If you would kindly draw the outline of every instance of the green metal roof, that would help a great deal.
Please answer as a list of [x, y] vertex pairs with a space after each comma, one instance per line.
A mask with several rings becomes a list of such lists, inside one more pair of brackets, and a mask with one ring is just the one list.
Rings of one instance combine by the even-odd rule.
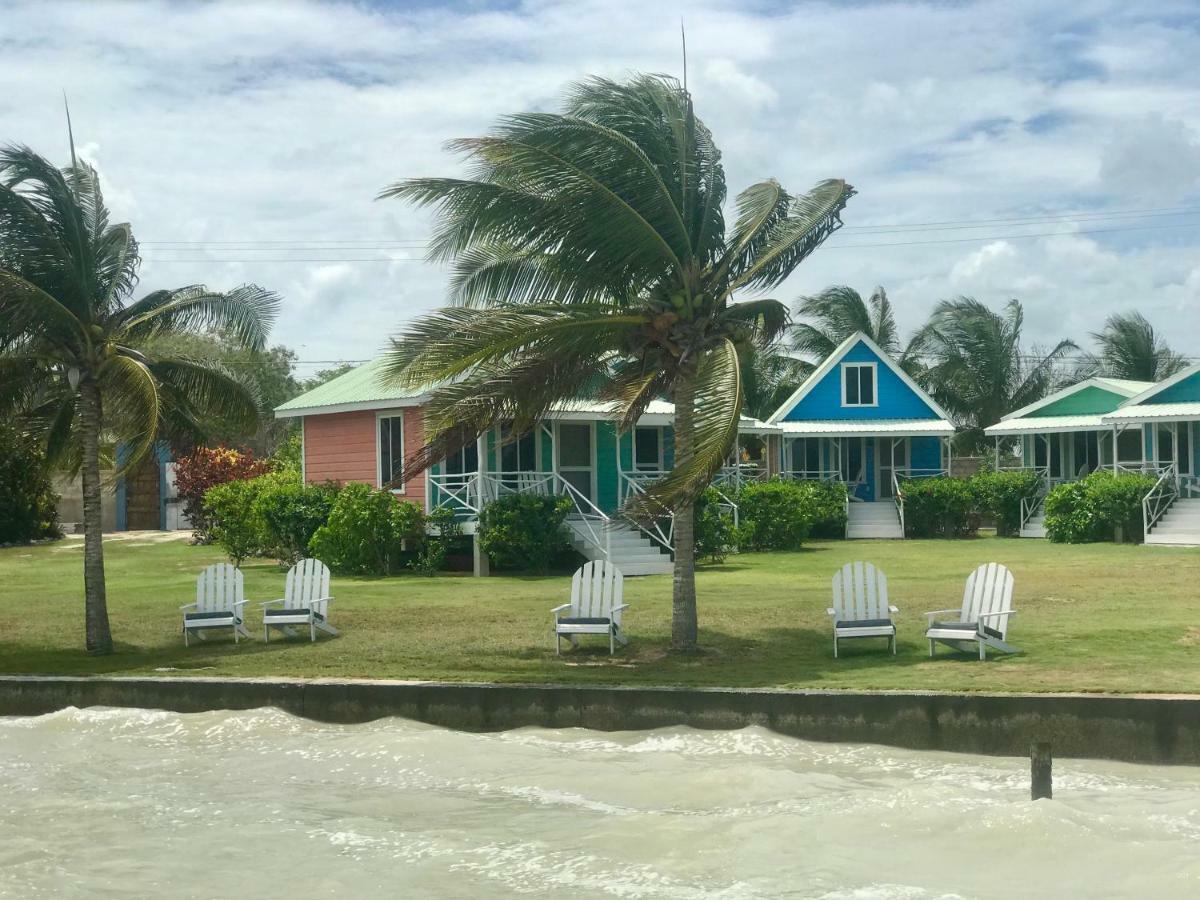
[[339, 407], [395, 401], [414, 400], [419, 396], [388, 383], [383, 377], [384, 358], [380, 357], [366, 363], [288, 401], [275, 408], [276, 415], [294, 413], [298, 411], [318, 409], [325, 407]]

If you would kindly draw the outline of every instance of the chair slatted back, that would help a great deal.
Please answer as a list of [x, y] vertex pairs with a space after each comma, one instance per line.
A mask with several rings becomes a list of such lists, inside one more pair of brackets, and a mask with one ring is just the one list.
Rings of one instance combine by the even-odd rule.
[[1014, 580], [1012, 573], [1003, 565], [995, 562], [981, 565], [968, 577], [965, 588], [962, 607], [961, 618], [964, 622], [978, 622], [980, 615], [994, 613], [1005, 613], [1005, 615], [983, 620], [983, 624], [999, 632], [1002, 640], [1006, 634], [1012, 603]]
[[623, 595], [623, 576], [615, 564], [606, 560], [589, 561], [575, 573], [572, 580], [571, 603], [571, 616], [576, 617], [612, 618], [619, 624], [620, 612], [613, 613], [613, 607], [621, 604]]
[[295, 564], [288, 572], [285, 585], [284, 606], [289, 609], [308, 609], [322, 599], [328, 597], [330, 577], [329, 569], [319, 560], [307, 558]]
[[835, 611], [837, 621], [856, 621], [874, 619], [889, 619], [890, 615], [886, 575], [868, 562], [857, 561], [847, 564], [832, 577], [832, 607]]
[[234, 603], [244, 598], [243, 575], [240, 569], [228, 563], [219, 563], [208, 566], [197, 579], [196, 590], [196, 608], [198, 612], [218, 612], [231, 611], [234, 607]]

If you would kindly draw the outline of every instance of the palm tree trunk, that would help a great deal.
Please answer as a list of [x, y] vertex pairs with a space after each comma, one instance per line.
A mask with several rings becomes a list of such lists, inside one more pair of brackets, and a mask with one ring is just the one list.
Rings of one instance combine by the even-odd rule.
[[[691, 653], [697, 650], [698, 629], [695, 576], [694, 517], [694, 498], [688, 498], [675, 506], [673, 538], [675, 553], [673, 591], [671, 648], [673, 652]], [[683, 465], [691, 459], [694, 451], [694, 420], [695, 384], [691, 377], [685, 376], [678, 384], [675, 394], [675, 420], [674, 424], [675, 466]]]
[[80, 420], [83, 457], [82, 479], [84, 539], [85, 622], [85, 637], [87, 653], [94, 655], [110, 654], [113, 650], [106, 601], [102, 537], [101, 486], [99, 462], [99, 448], [101, 413], [101, 400], [99, 388], [89, 377], [80, 382]]

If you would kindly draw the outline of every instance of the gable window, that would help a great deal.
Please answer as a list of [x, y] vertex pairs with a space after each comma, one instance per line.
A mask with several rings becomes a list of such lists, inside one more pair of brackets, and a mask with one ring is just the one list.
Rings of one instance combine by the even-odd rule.
[[843, 390], [842, 405], [846, 407], [859, 406], [876, 406], [876, 363], [844, 363], [842, 367], [842, 384]]
[[[379, 486], [383, 487], [390, 484], [402, 474], [404, 460], [403, 439], [403, 415], [378, 417], [378, 440]], [[392, 491], [402, 493], [404, 489], [403, 484], [392, 485]]]

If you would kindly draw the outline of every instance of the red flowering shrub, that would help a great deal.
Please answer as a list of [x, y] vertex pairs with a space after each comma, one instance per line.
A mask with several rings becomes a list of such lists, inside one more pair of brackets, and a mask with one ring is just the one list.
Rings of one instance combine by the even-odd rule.
[[176, 459], [176, 487], [183, 504], [184, 511], [194, 528], [196, 542], [208, 544], [212, 541], [212, 521], [205, 511], [203, 502], [205, 493], [214, 486], [234, 481], [255, 478], [269, 471], [270, 466], [268, 461], [255, 458], [249, 449], [237, 450], [222, 445], [215, 448], [197, 447], [189, 454]]

